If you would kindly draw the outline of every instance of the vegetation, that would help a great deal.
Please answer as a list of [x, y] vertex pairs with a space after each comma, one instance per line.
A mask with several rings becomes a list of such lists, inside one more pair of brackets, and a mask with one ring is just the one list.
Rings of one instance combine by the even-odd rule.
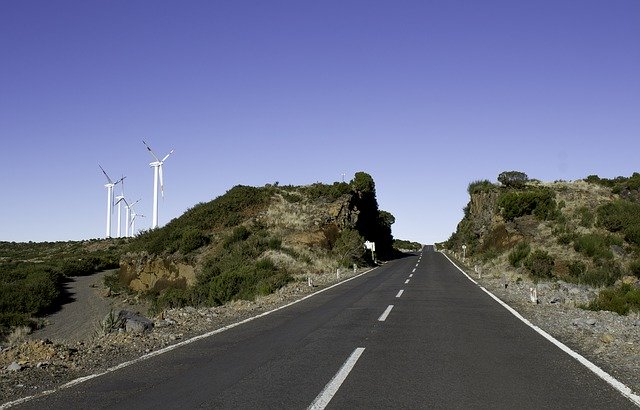
[[406, 240], [394, 239], [393, 242], [393, 246], [396, 250], [400, 250], [419, 251], [422, 249], [423, 245], [420, 243]]
[[6, 333], [11, 326], [33, 326], [32, 317], [54, 309], [59, 305], [63, 296], [63, 286], [67, 278], [92, 274], [96, 272], [117, 267], [119, 258], [118, 245], [122, 241], [112, 240], [99, 241], [70, 242], [18, 243], [0, 242], [0, 334]]
[[501, 214], [505, 220], [510, 221], [518, 217], [529, 215], [534, 215], [541, 220], [553, 219], [557, 215], [556, 211], [555, 194], [552, 190], [541, 188], [539, 189], [533, 189], [525, 191], [510, 191], [502, 193], [499, 197], [497, 203], [501, 210]]
[[509, 262], [513, 267], [517, 267], [521, 266], [523, 260], [529, 256], [531, 249], [530, 245], [526, 242], [520, 242], [515, 248], [508, 256]]
[[472, 182], [468, 185], [467, 192], [471, 195], [477, 194], [483, 192], [489, 192], [497, 188], [495, 184], [488, 180], [484, 179], [485, 180], [477, 180]]
[[602, 290], [599, 294], [597, 298], [587, 305], [586, 308], [594, 311], [601, 310], [607, 310], [615, 312], [621, 315], [627, 315], [630, 311], [640, 312], [640, 289], [627, 284], [623, 284], [617, 287]]
[[502, 185], [509, 188], [520, 189], [524, 188], [526, 184], [529, 180], [527, 174], [517, 171], [505, 171], [500, 173], [497, 179]]
[[[608, 189], [585, 189], [583, 185], [557, 181], [552, 184], [541, 183], [518, 171], [507, 171], [498, 175], [499, 187], [486, 180], [472, 181], [467, 188], [469, 195], [492, 191], [498, 194], [474, 199], [474, 214], [470, 214], [471, 202], [464, 209], [464, 216], [451, 236], [443, 245], [448, 248], [459, 251], [462, 244], [467, 244], [467, 255], [479, 262], [491, 261], [498, 266], [505, 263], [526, 273], [536, 281], [557, 279], [604, 288], [599, 298], [589, 306], [594, 309], [607, 309], [623, 313], [636, 309], [637, 287], [620, 286], [623, 275], [632, 275], [640, 279], [640, 172], [629, 177], [603, 178], [593, 175], [586, 178], [586, 182], [599, 185]], [[528, 215], [536, 216], [535, 220], [520, 218]], [[507, 251], [506, 258], [496, 259]]]

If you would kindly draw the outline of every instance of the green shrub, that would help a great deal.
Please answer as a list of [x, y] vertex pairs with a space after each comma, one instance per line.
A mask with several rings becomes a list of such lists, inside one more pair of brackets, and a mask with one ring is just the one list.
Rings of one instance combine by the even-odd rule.
[[183, 233], [180, 245], [180, 252], [185, 255], [199, 248], [208, 244], [209, 240], [208, 236], [201, 231], [194, 228], [190, 228]]
[[531, 250], [530, 245], [525, 242], [521, 242], [516, 245], [514, 250], [510, 253], [509, 252], [508, 258], [510, 263], [513, 267], [517, 267], [521, 266], [522, 262], [529, 254]]
[[640, 260], [634, 260], [629, 263], [629, 273], [639, 278], [640, 278]]
[[613, 253], [610, 249], [610, 245], [622, 245], [622, 240], [611, 235], [603, 235], [595, 233], [594, 233], [577, 236], [574, 242], [574, 250], [592, 258], [597, 261], [602, 259], [607, 260], [613, 259]]
[[616, 200], [602, 205], [597, 209], [598, 225], [612, 232], [622, 232], [628, 242], [638, 245], [640, 245], [640, 204], [625, 200]]
[[547, 278], [553, 277], [552, 275], [554, 264], [554, 258], [545, 251], [541, 250], [536, 250], [526, 257], [524, 261], [524, 265], [528, 270], [530, 274], [534, 279]]
[[527, 174], [517, 171], [505, 171], [500, 173], [497, 179], [500, 183], [506, 187], [520, 189], [525, 187], [527, 181], [529, 181]]
[[536, 189], [521, 192], [519, 191], [510, 191], [502, 193], [497, 200], [497, 205], [501, 210], [501, 214], [507, 221], [511, 221], [515, 218], [531, 214], [535, 215], [538, 219], [545, 220], [554, 218], [556, 215], [555, 193], [551, 190], [547, 189]]
[[477, 180], [469, 183], [467, 190], [470, 196], [482, 192], [488, 192], [492, 191], [496, 189], [496, 185], [494, 185], [490, 180], [485, 179], [483, 180]]
[[579, 207], [581, 208], [577, 209], [577, 213], [580, 219], [580, 225], [587, 228], [591, 228], [593, 225], [595, 221], [595, 216], [588, 207]]
[[610, 288], [601, 290], [597, 298], [587, 305], [587, 309], [596, 311], [601, 310], [606, 310], [615, 312], [621, 315], [626, 315], [631, 311], [640, 312], [640, 289], [634, 287], [628, 284], [624, 284], [615, 288]]

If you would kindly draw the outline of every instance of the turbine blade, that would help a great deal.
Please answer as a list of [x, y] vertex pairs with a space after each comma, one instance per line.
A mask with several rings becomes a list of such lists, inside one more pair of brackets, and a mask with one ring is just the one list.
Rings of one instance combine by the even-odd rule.
[[147, 149], [156, 161], [160, 162], [160, 160], [158, 158], [149, 146], [143, 139], [142, 141], [144, 145], [145, 145]]
[[161, 162], [164, 162], [174, 151], [174, 149], [172, 149], [162, 160]]
[[120, 183], [123, 182], [126, 177], [122, 177], [122, 178], [118, 180], [113, 184], [116, 185]]
[[113, 184], [113, 182], [106, 172], [101, 166], [102, 165], [98, 164], [100, 168], [110, 184]]
[[159, 166], [159, 174], [160, 184], [161, 194], [164, 199], [163, 184], [163, 169], [162, 162]]

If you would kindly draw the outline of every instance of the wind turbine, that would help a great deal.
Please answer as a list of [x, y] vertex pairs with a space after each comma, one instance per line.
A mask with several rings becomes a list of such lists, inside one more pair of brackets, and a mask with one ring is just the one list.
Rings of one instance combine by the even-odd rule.
[[152, 229], [158, 227], [158, 183], [159, 183], [161, 195], [164, 199], [163, 188], [163, 162], [174, 152], [173, 148], [161, 161], [143, 139], [142, 142], [155, 160], [148, 165], [154, 168], [154, 189], [152, 223]]
[[[123, 201], [124, 201], [126, 205], [126, 201], [124, 195], [124, 180], [127, 176], [123, 176], [120, 181], [122, 181], [121, 186], [121, 193], [120, 195], [115, 197], [116, 202], [114, 203], [119, 206], [118, 207], [117, 216], [117, 237], [121, 237], [121, 206]], [[128, 224], [128, 219], [127, 222]]]
[[130, 235], [129, 231], [131, 214], [133, 211], [133, 206], [138, 203], [140, 200], [139, 198], [138, 200], [131, 204], [130, 204], [125, 200], [126, 215], [126, 219], [125, 234], [126, 237], [133, 236], [133, 230]]
[[108, 183], [104, 185], [107, 189], [107, 211], [106, 234], [107, 238], [111, 237], [111, 218], [113, 202], [113, 187], [122, 181], [124, 177], [114, 183], [99, 163], [98, 165], [107, 179]]
[[134, 237], [135, 235], [135, 221], [136, 217], [140, 216], [141, 217], [145, 217], [145, 215], [136, 213], [135, 210], [131, 209], [131, 222], [130, 220], [131, 228], [131, 237]]

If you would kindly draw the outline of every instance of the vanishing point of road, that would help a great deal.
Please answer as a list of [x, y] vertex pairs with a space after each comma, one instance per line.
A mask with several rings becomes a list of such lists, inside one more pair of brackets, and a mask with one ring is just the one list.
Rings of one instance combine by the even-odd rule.
[[505, 409], [550, 408], [616, 409], [637, 408], [632, 402], [581, 364], [518, 319], [463, 275], [445, 256], [426, 246], [422, 252], [393, 261], [346, 282], [285, 308], [222, 332], [53, 393], [24, 402], [18, 408], [72, 409], [77, 408], [127, 408], [144, 409], [189, 408], [303, 409], [308, 408], [362, 409], [383, 408], [500, 408]]

